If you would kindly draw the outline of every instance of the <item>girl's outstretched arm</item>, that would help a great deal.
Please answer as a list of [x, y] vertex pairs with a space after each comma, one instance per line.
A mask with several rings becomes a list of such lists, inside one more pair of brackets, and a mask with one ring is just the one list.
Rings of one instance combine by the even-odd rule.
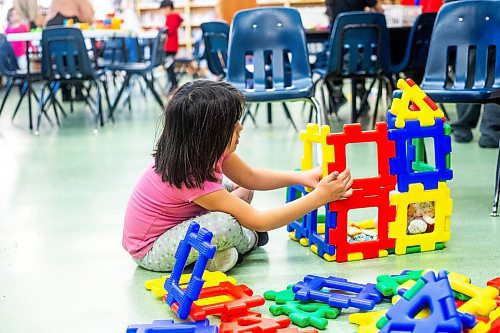
[[246, 188], [254, 190], [271, 190], [289, 186], [294, 184], [298, 184], [315, 188], [321, 177], [321, 168], [317, 168], [303, 172], [299, 171], [282, 171], [259, 168], [253, 168], [246, 164], [237, 154], [233, 153], [224, 161], [222, 168], [224, 174], [237, 184]]
[[317, 185], [315, 189], [307, 195], [294, 201], [272, 209], [261, 211], [254, 208], [244, 201], [232, 195], [225, 190], [221, 190], [204, 195], [194, 200], [195, 203], [211, 211], [221, 211], [229, 214], [235, 217], [241, 225], [247, 228], [258, 231], [266, 231], [278, 228], [286, 225], [328, 202], [350, 197], [352, 193], [352, 180], [349, 169], [347, 169], [341, 173], [334, 172], [322, 179]]

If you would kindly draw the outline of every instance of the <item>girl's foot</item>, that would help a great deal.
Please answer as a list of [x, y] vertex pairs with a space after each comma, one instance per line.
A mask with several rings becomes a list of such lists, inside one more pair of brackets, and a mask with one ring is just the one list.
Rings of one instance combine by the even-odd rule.
[[269, 240], [268, 232], [257, 232], [257, 236], [258, 240], [257, 243], [257, 247], [259, 247], [263, 246], [267, 244]]
[[231, 248], [221, 251], [216, 252], [213, 259], [209, 261], [207, 265], [206, 270], [211, 271], [217, 271], [226, 272], [235, 266], [238, 260], [238, 253], [235, 247], [231, 247]]

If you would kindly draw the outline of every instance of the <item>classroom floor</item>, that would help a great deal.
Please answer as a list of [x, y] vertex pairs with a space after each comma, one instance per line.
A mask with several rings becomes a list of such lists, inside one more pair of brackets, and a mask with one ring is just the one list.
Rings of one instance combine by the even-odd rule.
[[[139, 93], [133, 100], [133, 113], [125, 109], [119, 114], [117, 123], [101, 129], [98, 136], [92, 135], [91, 115], [81, 106], [64, 121], [60, 130], [44, 125], [39, 138], [28, 133], [25, 115], [18, 116], [12, 126], [10, 118], [15, 101], [11, 99], [0, 120], [0, 332], [124, 332], [129, 324], [150, 322], [156, 319], [174, 318], [172, 313], [143, 286], [144, 281], [163, 275], [138, 268], [121, 246], [123, 216], [129, 195], [136, 181], [150, 161], [161, 112], [150, 96], [146, 101]], [[345, 263], [326, 262], [288, 238], [285, 228], [271, 232], [269, 244], [251, 254], [229, 273], [241, 283], [249, 285], [258, 295], [269, 289], [280, 290], [309, 274], [338, 276], [357, 282], [374, 282], [379, 274], [395, 274], [405, 269], [431, 268], [452, 270], [470, 276], [478, 286], [499, 275], [500, 218], [490, 217], [497, 150], [480, 149], [477, 144], [478, 134], [475, 130], [474, 143], [453, 145], [452, 163], [455, 178], [449, 184], [454, 202], [452, 221], [452, 237], [444, 250], [433, 252]], [[258, 116], [259, 127], [246, 123], [237, 152], [253, 166], [290, 170], [299, 167], [303, 146], [277, 105], [272, 126], [267, 125], [263, 107]], [[362, 145], [357, 147], [351, 163], [354, 175], [362, 175], [374, 157], [374, 146]], [[254, 205], [261, 210], [284, 203], [285, 190], [255, 194]], [[342, 314], [337, 320], [330, 320], [327, 332], [354, 332], [356, 327], [347, 322], [347, 315]], [[306, 121], [299, 104], [294, 109], [293, 115], [299, 127], [303, 129]], [[345, 106], [340, 118], [347, 119], [349, 109]], [[267, 307], [261, 307], [259, 311], [266, 312]]]

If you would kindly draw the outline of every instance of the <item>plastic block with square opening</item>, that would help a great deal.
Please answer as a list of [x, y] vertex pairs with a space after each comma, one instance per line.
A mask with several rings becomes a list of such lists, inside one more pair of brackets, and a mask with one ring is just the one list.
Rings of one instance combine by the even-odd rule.
[[[211, 244], [211, 240], [213, 235], [208, 229], [200, 228], [199, 224], [193, 221], [188, 228], [185, 238], [181, 240], [175, 255], [176, 261], [170, 277], [166, 279], [164, 287], [167, 292], [165, 301], [172, 309], [175, 304], [175, 311], [180, 319], [186, 319], [189, 315], [194, 301], [198, 300], [199, 296], [204, 284], [202, 277], [208, 261], [214, 257], [216, 250], [216, 246]], [[191, 278], [185, 290], [180, 287], [179, 283], [190, 252], [192, 248], [196, 249], [200, 255], [194, 266]]]
[[196, 322], [186, 322], [176, 323], [172, 320], [155, 320], [150, 324], [141, 324], [131, 325], [127, 328], [126, 333], [171, 333], [175, 332], [190, 333], [217, 333], [219, 330], [217, 326], [211, 326], [208, 320]]
[[328, 173], [328, 163], [334, 161], [334, 147], [327, 145], [326, 140], [327, 137], [330, 133], [330, 127], [327, 125], [320, 126], [318, 124], [308, 123], [306, 129], [300, 132], [300, 139], [303, 143], [304, 147], [304, 154], [301, 161], [301, 170], [303, 171], [308, 170], [313, 168], [313, 144], [319, 144], [321, 149], [321, 164], [323, 175], [325, 177]]

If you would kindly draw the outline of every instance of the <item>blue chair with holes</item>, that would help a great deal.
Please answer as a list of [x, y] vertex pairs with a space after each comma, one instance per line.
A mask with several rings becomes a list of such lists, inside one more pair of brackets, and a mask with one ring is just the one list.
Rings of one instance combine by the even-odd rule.
[[[433, 101], [447, 103], [500, 103], [500, 1], [494, 0], [465, 0], [449, 3], [442, 7], [438, 14], [432, 35], [424, 77], [421, 87]], [[496, 182], [493, 207], [491, 215], [498, 216], [498, 209], [500, 174], [500, 150], [497, 162]]]
[[201, 24], [202, 36], [205, 47], [205, 57], [209, 71], [216, 76], [220, 80], [225, 78], [227, 67], [227, 59], [229, 35], [230, 27], [226, 22], [214, 21], [212, 22], [206, 22]]
[[[42, 84], [40, 98], [35, 134], [38, 135], [42, 115], [45, 111], [44, 108], [48, 100], [54, 100], [57, 92], [61, 84], [82, 84], [86, 82], [90, 83], [88, 87], [82, 86], [87, 92], [86, 101], [92, 108], [94, 119], [94, 133], [96, 133], [99, 125], [103, 126], [103, 119], [101, 97], [101, 85], [105, 92], [109, 108], [109, 99], [107, 94], [108, 88], [104, 71], [97, 71], [92, 65], [82, 33], [79, 29], [70, 27], [52, 27], [43, 30], [41, 43], [42, 49], [42, 69], [41, 74], [44, 81]], [[91, 88], [95, 88], [96, 98], [90, 96]], [[48, 96], [44, 99], [44, 94], [47, 87], [49, 91]]]
[[[230, 32], [228, 57], [227, 82], [233, 85], [245, 95], [248, 104], [305, 100], [312, 104], [316, 112], [317, 119], [321, 118], [326, 120], [326, 115], [319, 116], [321, 109], [313, 94], [313, 86], [304, 31], [299, 13], [296, 9], [279, 7], [281, 8], [259, 8], [239, 11], [234, 16]], [[247, 107], [243, 116], [242, 121], [249, 115], [255, 124], [254, 116]], [[290, 112], [285, 107], [285, 112], [295, 128]]]
[[[366, 103], [370, 91], [378, 80], [378, 92], [373, 119], [373, 124], [375, 123], [382, 91], [382, 86], [392, 74], [388, 34], [385, 16], [380, 13], [354, 12], [340, 13], [336, 18], [333, 26], [329, 44], [329, 55], [327, 68], [316, 68], [315, 71], [321, 78], [314, 83], [323, 91], [325, 82], [330, 93], [332, 89], [328, 82], [334, 79], [340, 80], [351, 79], [352, 99], [351, 121], [356, 123], [361, 112], [357, 104], [358, 91], [355, 82], [368, 78], [372, 79], [370, 87], [361, 99], [360, 107]], [[322, 94], [324, 108], [326, 104], [325, 94]], [[331, 110], [330, 113], [337, 113], [337, 110]]]

